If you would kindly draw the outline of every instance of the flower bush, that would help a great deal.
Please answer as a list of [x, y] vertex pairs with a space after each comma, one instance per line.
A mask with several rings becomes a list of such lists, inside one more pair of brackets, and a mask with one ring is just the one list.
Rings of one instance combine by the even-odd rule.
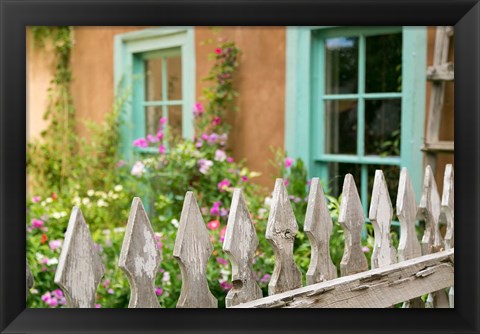
[[[155, 284], [155, 290], [162, 307], [175, 307], [182, 286], [180, 269], [172, 254], [185, 194], [189, 190], [194, 191], [214, 248], [207, 270], [210, 289], [219, 302], [219, 307], [224, 307], [226, 294], [231, 287], [231, 266], [222, 248], [232, 195], [234, 188], [242, 188], [259, 238], [259, 246], [255, 254], [254, 269], [257, 281], [265, 295], [274, 265], [273, 249], [264, 237], [272, 198], [271, 189], [267, 190], [254, 183], [259, 174], [248, 169], [243, 162], [234, 160], [228, 150], [228, 125], [224, 121], [226, 113], [233, 111], [236, 93], [233, 88], [233, 80], [240, 52], [233, 42], [220, 41], [211, 56], [213, 63], [212, 70], [207, 78], [212, 84], [204, 90], [204, 101], [193, 105], [197, 137], [193, 140], [182, 140], [171, 136], [165, 119], [160, 118], [157, 132], [135, 140], [132, 144], [137, 151], [136, 160], [131, 163], [119, 161], [115, 151], [108, 151], [103, 155], [95, 155], [94, 166], [100, 166], [103, 160], [107, 169], [90, 170], [88, 179], [78, 178], [51, 192], [56, 183], [50, 179], [50, 188], [34, 188], [35, 195], [27, 200], [27, 258], [36, 282], [28, 299], [28, 307], [65, 307], [65, 297], [53, 281], [72, 205], [78, 205], [82, 210], [96, 246], [106, 270], [102, 281], [97, 290], [97, 307], [127, 307], [130, 295], [128, 281], [117, 265], [131, 202], [134, 196], [142, 197], [153, 227], [158, 248], [162, 251], [163, 258]], [[284, 179], [299, 226], [294, 246], [295, 260], [305, 277], [310, 258], [310, 246], [303, 229], [309, 185], [304, 164], [277, 150], [273, 164]], [[343, 251], [343, 234], [335, 219], [338, 215], [339, 201], [327, 195], [329, 208], [335, 221], [331, 247], [333, 261], [338, 267]], [[100, 133], [85, 145], [84, 152], [94, 151], [112, 142], [113, 138]], [[368, 238], [365, 251], [369, 254], [373, 238]], [[143, 148], [155, 147], [157, 154], [147, 153]], [[77, 168], [85, 168], [90, 162], [87, 157]], [[73, 170], [72, 174], [84, 175], [85, 172]], [[115, 117], [106, 121], [115, 122]], [[112, 130], [108, 125], [103, 129]]]

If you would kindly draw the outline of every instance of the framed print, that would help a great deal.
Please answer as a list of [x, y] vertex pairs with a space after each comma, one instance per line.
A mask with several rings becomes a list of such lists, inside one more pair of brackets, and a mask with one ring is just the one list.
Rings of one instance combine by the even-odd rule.
[[1, 239], [1, 333], [71, 332], [362, 332], [478, 332], [478, 179], [478, 146], [480, 5], [476, 2], [332, 2], [73, 1], [2, 1], [1, 34]]

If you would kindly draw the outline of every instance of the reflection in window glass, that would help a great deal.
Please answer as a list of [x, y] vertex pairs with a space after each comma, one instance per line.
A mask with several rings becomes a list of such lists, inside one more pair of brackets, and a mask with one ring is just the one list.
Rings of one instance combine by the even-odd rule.
[[169, 106], [168, 109], [168, 130], [171, 136], [175, 138], [180, 138], [182, 134], [182, 106]]
[[334, 101], [325, 101], [325, 152], [328, 154], [356, 154], [357, 148], [357, 100], [334, 100]]
[[366, 69], [365, 88], [367, 93], [390, 92], [400, 92], [402, 88], [402, 33], [382, 35], [366, 37]]
[[162, 107], [146, 107], [145, 110], [145, 120], [146, 126], [145, 131], [146, 129], [146, 134], [150, 134], [155, 135], [159, 129], [159, 121], [162, 116]]
[[328, 163], [328, 167], [329, 179], [328, 177], [330, 195], [338, 198], [342, 192], [344, 180], [346, 174], [352, 174], [360, 197], [361, 181], [361, 165], [344, 163], [331, 162]]
[[326, 94], [342, 94], [357, 93], [358, 79], [358, 37], [339, 37], [337, 38], [330, 38], [325, 40], [325, 90]]
[[163, 100], [162, 95], [162, 58], [153, 59], [145, 60], [144, 64], [145, 78], [145, 96], [147, 101], [159, 101]]
[[392, 156], [400, 156], [400, 148], [401, 138], [400, 134], [401, 124], [401, 99], [385, 99], [381, 100], [365, 100], [365, 155]]
[[166, 58], [167, 66], [168, 80], [167, 78], [168, 86], [168, 100], [182, 100], [182, 75], [181, 60], [181, 56], [177, 56], [173, 57]]

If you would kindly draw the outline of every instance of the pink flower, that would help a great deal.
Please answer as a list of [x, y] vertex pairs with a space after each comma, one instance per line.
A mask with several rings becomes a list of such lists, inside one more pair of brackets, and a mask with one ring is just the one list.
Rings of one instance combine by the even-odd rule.
[[202, 115], [204, 111], [204, 107], [203, 107], [202, 103], [198, 102], [194, 104], [193, 108], [193, 112], [194, 116], [200, 116]]
[[34, 203], [38, 203], [40, 201], [40, 197], [39, 196], [35, 196], [32, 198], [32, 202]]
[[147, 140], [151, 143], [155, 143], [159, 141], [159, 138], [150, 134], [147, 135]]
[[259, 280], [264, 283], [265, 283], [269, 281], [271, 277], [271, 275], [270, 274], [266, 274]]
[[201, 140], [198, 140], [195, 145], [196, 148], [198, 148], [202, 147], [203, 143]]
[[107, 290], [107, 293], [110, 294], [114, 294], [114, 290], [110, 288], [110, 289]]
[[214, 202], [211, 209], [210, 208], [210, 213], [212, 216], [216, 216], [220, 215], [220, 210], [221, 202], [217, 201], [218, 202]]
[[286, 168], [290, 168], [291, 167], [293, 163], [293, 159], [289, 157], [288, 156], [285, 160], [285, 166]]
[[160, 145], [159, 148], [159, 153], [161, 154], [165, 154], [166, 150], [167, 149], [163, 146], [165, 145]]
[[203, 134], [202, 134], [201, 138], [204, 140], [209, 140], [209, 135], [205, 133]]
[[42, 220], [36, 219], [32, 219], [31, 224], [34, 229], [36, 228], [40, 228], [44, 226], [44, 222]]
[[163, 289], [161, 288], [155, 288], [155, 293], [157, 296], [161, 296], [163, 293]]
[[63, 298], [64, 296], [62, 290], [58, 289], [55, 289], [53, 292], [53, 296], [54, 294], [56, 298]]
[[95, 308], [101, 308], [101, 304], [95, 304]]
[[221, 118], [217, 116], [216, 116], [212, 122], [212, 124], [217, 125], [219, 125], [221, 122]]
[[216, 133], [212, 133], [212, 135], [211, 133], [207, 140], [210, 143], [215, 143], [218, 138], [218, 135]]
[[370, 251], [369, 247], [365, 246], [361, 248], [363, 249], [361, 250], [365, 253], [371, 252]]
[[105, 279], [102, 283], [103, 287], [106, 288], [109, 286], [110, 282], [110, 281], [109, 279]]
[[205, 174], [207, 173], [211, 166], [213, 166], [213, 162], [210, 160], [204, 159], [200, 159], [197, 164], [198, 164], [200, 173]]
[[226, 227], [223, 227], [221, 231], [220, 232], [220, 240], [223, 244], [225, 236], [226, 232]]
[[228, 179], [224, 179], [217, 184], [218, 189], [222, 192], [227, 190], [230, 185], [230, 181]]
[[159, 127], [162, 128], [163, 128], [163, 127], [167, 122], [167, 118], [165, 117], [161, 117], [159, 120]]
[[220, 212], [220, 216], [224, 217], [228, 216], [229, 212], [229, 210], [225, 208], [221, 208]]
[[227, 159], [226, 159], [228, 163], [233, 163], [234, 162], [234, 158], [232, 157], [227, 157]]
[[225, 151], [218, 149], [217, 149], [215, 153], [215, 160], [218, 161], [225, 161], [227, 157]]
[[49, 242], [49, 246], [51, 250], [55, 250], [61, 247], [62, 243], [62, 240], [52, 240]]
[[158, 131], [156, 137], [157, 135], [158, 140], [162, 140], [164, 136], [164, 133], [162, 131]]
[[228, 265], [228, 261], [226, 259], [219, 257], [216, 258], [217, 263], [221, 264], [222, 265]]
[[52, 298], [50, 297], [52, 297], [50, 292], [47, 292], [41, 296], [41, 300], [44, 302], [46, 302]]
[[148, 147], [148, 141], [144, 138], [139, 138], [133, 141], [133, 146], [136, 147], [144, 148]]
[[222, 53], [222, 49], [220, 48], [216, 48], [215, 51], [216, 54], [221, 55]]
[[242, 176], [241, 179], [243, 182], [247, 182], [248, 181], [248, 177], [244, 176]]
[[56, 298], [52, 298], [48, 300], [47, 303], [50, 307], [56, 307], [58, 304], [58, 300]]
[[224, 281], [220, 283], [220, 286], [225, 290], [230, 290], [232, 288], [232, 284], [231, 284], [226, 281]]
[[284, 185], [287, 186], [288, 186], [289, 182], [289, 179], [288, 178], [284, 180]]
[[220, 226], [220, 222], [217, 220], [213, 220], [207, 223], [207, 228], [212, 229], [210, 230], [215, 230], [219, 228]]

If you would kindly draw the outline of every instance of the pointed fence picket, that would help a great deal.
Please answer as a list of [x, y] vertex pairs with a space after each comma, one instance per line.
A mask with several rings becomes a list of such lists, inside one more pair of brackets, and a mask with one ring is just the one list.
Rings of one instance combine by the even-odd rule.
[[[266, 232], [266, 237], [275, 252], [275, 264], [268, 290], [270, 295], [263, 298], [252, 268], [258, 241], [254, 225], [241, 189], [234, 189], [223, 249], [231, 261], [233, 286], [226, 296], [226, 306], [235, 308], [280, 307], [388, 307], [404, 301], [404, 307], [425, 307], [420, 297], [429, 293], [427, 307], [454, 307], [454, 183], [453, 166], [446, 165], [441, 202], [430, 166], [426, 166], [421, 199], [418, 207], [407, 170], [403, 168], [400, 175], [395, 212], [400, 222], [400, 237], [398, 253], [392, 245], [390, 231], [393, 209], [384, 174], [378, 169], [375, 174], [369, 218], [374, 228], [374, 248], [369, 271], [367, 259], [362, 250], [361, 232], [366, 220], [352, 174], [345, 177], [338, 221], [345, 235], [345, 248], [340, 267], [341, 277], [337, 278], [337, 270], [331, 259], [329, 240], [332, 234], [333, 224], [319, 178], [312, 179], [305, 219], [304, 230], [311, 244], [311, 260], [306, 276], [307, 285], [302, 288], [302, 277], [293, 255], [293, 246], [298, 227], [283, 179], [276, 180]], [[207, 262], [213, 251], [212, 243], [193, 192], [187, 192], [185, 198], [174, 248], [173, 256], [180, 266], [182, 277], [182, 286], [177, 308], [217, 308], [217, 301], [209, 290], [207, 278]], [[97, 287], [105, 271], [80, 209], [74, 206], [68, 225], [55, 279], [66, 296], [68, 307], [94, 307]], [[130, 212], [118, 265], [124, 272], [130, 284], [131, 292], [129, 308], [160, 308], [154, 290], [154, 282], [162, 257], [156, 245], [154, 232], [140, 199], [134, 198]], [[425, 230], [420, 244], [414, 227], [417, 219], [425, 222]], [[34, 284], [27, 262], [26, 279], [27, 290]], [[441, 236], [439, 226], [446, 223], [445, 241]]]

